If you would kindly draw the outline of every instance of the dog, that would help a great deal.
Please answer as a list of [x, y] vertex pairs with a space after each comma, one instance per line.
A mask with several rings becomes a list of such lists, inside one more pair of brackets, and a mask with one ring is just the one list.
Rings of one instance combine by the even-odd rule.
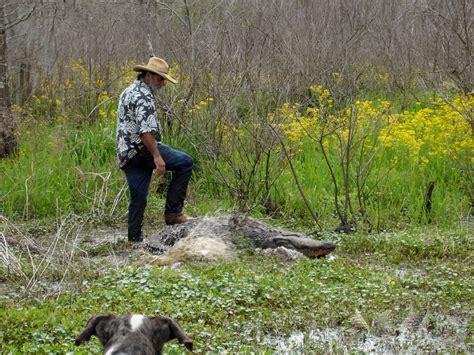
[[162, 351], [164, 343], [175, 338], [189, 350], [192, 351], [193, 346], [193, 342], [180, 327], [176, 321], [168, 317], [151, 317], [144, 315], [132, 314], [134, 315], [123, 315], [104, 314], [93, 317], [88, 321], [85, 329], [75, 340], [75, 345], [78, 346], [85, 342], [89, 341], [92, 335], [97, 336], [104, 348], [104, 354], [108, 355], [117, 354], [140, 354], [147, 355], [162, 354]]

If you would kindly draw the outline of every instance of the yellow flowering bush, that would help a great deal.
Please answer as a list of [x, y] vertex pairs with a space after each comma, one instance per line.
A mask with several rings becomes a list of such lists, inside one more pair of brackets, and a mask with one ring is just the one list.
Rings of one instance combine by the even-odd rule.
[[279, 128], [290, 144], [300, 146], [306, 137], [323, 141], [323, 146], [327, 148], [334, 143], [335, 136], [339, 137], [339, 144], [348, 144], [350, 137], [352, 142], [363, 137], [373, 144], [381, 143], [384, 148], [393, 148], [396, 155], [404, 156], [408, 154], [410, 158], [419, 163], [426, 164], [431, 157], [456, 158], [463, 156], [474, 156], [474, 142], [470, 122], [473, 116], [474, 99], [473, 95], [461, 96], [456, 96], [449, 102], [442, 99], [436, 99], [426, 106], [413, 111], [406, 111], [394, 114], [390, 102], [383, 100], [358, 100], [346, 108], [334, 110], [334, 102], [329, 91], [321, 86], [311, 86], [310, 91], [314, 96], [316, 104], [305, 108], [300, 102], [292, 103], [286, 102], [269, 115], [268, 119], [275, 127]]
[[230, 148], [237, 144], [242, 137], [244, 132], [243, 128], [236, 125], [233, 125], [230, 123], [221, 122], [221, 124], [217, 125], [215, 129], [216, 137], [218, 137], [222, 144]]
[[117, 110], [117, 105], [116, 100], [112, 97], [104, 90], [98, 97], [98, 104], [97, 113], [98, 117], [102, 120], [108, 120], [108, 124], [114, 127], [115, 123]]
[[307, 117], [301, 113], [301, 106], [299, 103], [291, 104], [286, 102], [274, 112], [269, 114], [268, 117], [269, 122], [273, 123], [276, 127], [281, 129], [284, 134], [290, 141], [295, 143], [301, 141], [301, 138], [308, 134], [314, 126], [314, 124], [308, 115]]
[[386, 148], [397, 148], [403, 152], [407, 152], [410, 158], [423, 164], [428, 163], [431, 157], [456, 158], [467, 155], [472, 157], [474, 152], [474, 142], [468, 118], [473, 116], [474, 98], [470, 96], [457, 96], [449, 103], [441, 99], [434, 100], [431, 107], [425, 107], [415, 111], [406, 111], [394, 116], [394, 121], [381, 131], [380, 138]]
[[133, 60], [124, 65], [114, 65], [110, 64], [103, 66], [99, 66], [92, 68], [88, 68], [85, 63], [81, 62], [74, 63], [68, 66], [69, 72], [69, 79], [60, 84], [64, 86], [67, 96], [74, 98], [74, 97], [89, 93], [95, 96], [99, 95], [105, 91], [111, 96], [116, 96], [136, 78], [137, 74], [133, 69], [136, 64]]
[[[279, 106], [268, 116], [268, 120], [279, 132], [296, 161], [306, 162], [309, 158], [326, 166], [334, 191], [334, 207], [342, 224], [359, 220], [379, 219], [382, 206], [388, 207], [387, 212], [395, 206], [418, 219], [427, 217], [423, 198], [428, 181], [447, 179], [446, 172], [456, 170], [463, 185], [459, 189], [470, 189], [469, 180], [463, 178], [469, 171], [465, 166], [474, 163], [474, 143], [472, 126], [474, 107], [474, 95], [464, 95], [441, 99], [437, 98], [411, 105], [409, 110], [396, 110], [396, 103], [388, 100], [347, 100], [343, 97], [332, 96], [329, 90], [320, 86], [311, 86], [310, 96], [306, 102], [286, 102]], [[318, 181], [321, 176], [305, 166], [302, 170], [304, 174], [301, 180], [308, 180], [307, 191], [311, 190], [318, 182], [322, 187], [327, 181]], [[324, 204], [324, 194], [311, 197]], [[436, 205], [440, 209], [444, 206]]]
[[104, 92], [101, 92], [98, 98], [99, 105], [98, 112], [98, 116], [101, 118], [105, 118], [107, 117], [107, 113], [106, 108], [103, 103], [107, 102], [110, 98], [107, 92], [106, 91], [102, 91]]
[[354, 104], [343, 109], [336, 110], [333, 99], [328, 89], [321, 86], [311, 86], [310, 91], [314, 98], [315, 104], [304, 107], [301, 103], [290, 103], [286, 102], [269, 115], [268, 120], [282, 131], [284, 135], [292, 145], [300, 146], [306, 137], [322, 141], [325, 148], [328, 148], [331, 143], [334, 139], [333, 135], [336, 134], [346, 142], [349, 138], [349, 131], [352, 130], [352, 135], [360, 133], [367, 136], [379, 131], [382, 124], [382, 117], [391, 117], [390, 110], [391, 106], [388, 101], [377, 100], [376, 102], [369, 100], [355, 101]]
[[[207, 107], [213, 102], [213, 98], [211, 97], [201, 100], [201, 101], [189, 109], [188, 108], [188, 112], [192, 114], [197, 112]], [[185, 101], [182, 99], [177, 101], [179, 102], [177, 103], [182, 103]]]
[[293, 103], [285, 102], [273, 112], [268, 115], [267, 119], [273, 126], [281, 131], [284, 137], [288, 139], [292, 146], [299, 150], [303, 142], [303, 138], [309, 136], [313, 138], [319, 137], [324, 131], [325, 126], [330, 122], [335, 125], [335, 117], [332, 113], [334, 107], [334, 103], [329, 90], [320, 86], [310, 86], [310, 93], [315, 96], [316, 105], [309, 105], [305, 107], [300, 102]]
[[93, 108], [99, 105], [94, 112], [96, 117], [103, 119], [110, 116], [114, 119], [116, 103], [111, 99], [115, 97], [136, 78], [137, 72], [131, 70], [136, 63], [132, 62], [122, 65], [112, 65], [90, 68], [82, 62], [77, 62], [66, 66], [68, 80], [63, 81], [47, 80], [40, 83], [37, 93], [22, 105], [16, 105], [12, 108], [17, 112], [35, 119], [42, 118], [47, 118], [61, 122], [66, 122], [73, 118], [80, 121], [86, 120]]

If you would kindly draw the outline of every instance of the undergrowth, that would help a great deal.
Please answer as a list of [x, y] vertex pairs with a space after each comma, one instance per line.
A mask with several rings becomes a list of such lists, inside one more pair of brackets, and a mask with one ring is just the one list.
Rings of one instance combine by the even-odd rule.
[[[97, 314], [110, 312], [119, 314], [142, 313], [153, 315], [168, 315], [176, 319], [195, 341], [195, 348], [198, 352], [217, 351], [272, 351], [272, 345], [264, 341], [265, 336], [289, 334], [311, 328], [340, 327], [350, 329], [353, 315], [358, 311], [369, 325], [380, 315], [389, 312], [391, 325], [397, 327], [407, 315], [409, 308], [423, 309], [433, 313], [464, 314], [468, 312], [473, 286], [468, 267], [460, 264], [429, 263], [420, 269], [413, 269], [409, 261], [396, 268], [391, 267], [389, 260], [376, 265], [372, 262], [360, 262], [350, 257], [341, 256], [333, 260], [302, 260], [292, 265], [282, 263], [275, 259], [250, 256], [233, 263], [210, 265], [189, 265], [179, 269], [142, 267], [137, 269], [132, 267], [114, 271], [94, 281], [84, 281], [79, 291], [67, 293], [54, 300], [2, 302], [2, 352], [67, 352], [84, 353], [101, 351], [97, 339], [80, 348], [75, 348], [72, 340], [78, 335], [89, 318]], [[173, 351], [183, 352], [176, 342], [166, 346]], [[405, 274], [399, 274], [400, 267], [407, 269]], [[380, 331], [375, 326], [371, 332]]]
[[[260, 93], [253, 102], [242, 94], [236, 102], [224, 103], [239, 106], [227, 117], [216, 119], [221, 103], [209, 97], [194, 104], [176, 98], [183, 94], [184, 84], [161, 91], [160, 100], [166, 101], [160, 114], [165, 142], [192, 155], [196, 162], [187, 204], [198, 213], [207, 213], [217, 208], [246, 210], [256, 215], [268, 215], [283, 219], [293, 218], [303, 225], [315, 225], [314, 216], [319, 225], [328, 228], [341, 224], [350, 224], [361, 230], [374, 231], [401, 229], [419, 224], [453, 227], [461, 221], [469, 218], [472, 195], [472, 137], [468, 122], [472, 114], [473, 97], [452, 95], [445, 101], [435, 94], [423, 95], [400, 106], [397, 96], [386, 100], [376, 99], [376, 93], [364, 94], [352, 103], [338, 97], [322, 86], [311, 86], [307, 97], [302, 102], [286, 101], [279, 105], [272, 101], [272, 93]], [[98, 222], [107, 223], [122, 219], [127, 208], [128, 197], [125, 179], [115, 162], [115, 132], [116, 92], [99, 91], [98, 103], [87, 119], [72, 115], [82, 103], [56, 104], [54, 94], [38, 96], [16, 109], [22, 119], [18, 128], [19, 154], [0, 160], [0, 213], [9, 219], [54, 218], [59, 213], [93, 214]], [[162, 209], [163, 193], [151, 198], [150, 204]], [[428, 194], [431, 185], [435, 188]]]

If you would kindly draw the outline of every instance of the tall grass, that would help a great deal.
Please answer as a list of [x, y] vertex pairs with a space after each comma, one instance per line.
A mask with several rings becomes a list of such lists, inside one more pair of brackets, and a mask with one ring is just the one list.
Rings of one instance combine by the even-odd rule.
[[[19, 155], [0, 160], [1, 213], [10, 218], [26, 219], [53, 216], [59, 211], [71, 211], [77, 213], [93, 213], [105, 221], [113, 217], [114, 213], [123, 214], [127, 204], [127, 196], [124, 186], [125, 182], [122, 174], [115, 164], [115, 131], [109, 120], [98, 120], [93, 123], [77, 127], [71, 124], [54, 124], [38, 123], [24, 124], [19, 133]], [[454, 162], [442, 158], [432, 160], [425, 167], [415, 163], [408, 157], [399, 160], [393, 167], [385, 154], [374, 164], [374, 169], [382, 173], [391, 170], [383, 179], [377, 173], [367, 186], [369, 196], [366, 211], [370, 220], [380, 228], [390, 228], [428, 222], [424, 211], [426, 189], [430, 181], [436, 181], [430, 220], [442, 224], [453, 224], [468, 213], [469, 198], [466, 178], [458, 169]], [[337, 224], [334, 206], [334, 189], [322, 155], [313, 142], [308, 139], [303, 145], [301, 151], [293, 157], [293, 164], [305, 193], [325, 225]], [[201, 158], [190, 142], [169, 138], [167, 142], [188, 151], [196, 157], [197, 164], [191, 196], [196, 204], [200, 199], [215, 200], [215, 203], [201, 203], [200, 213], [210, 212], [219, 205], [228, 207], [236, 204], [227, 188], [216, 175], [209, 164], [202, 164]], [[276, 206], [274, 212], [284, 217], [292, 217], [305, 222], [311, 221], [311, 217], [303, 202], [290, 171], [284, 170], [270, 192]], [[206, 211], [205, 205], [214, 206]]]
[[115, 167], [113, 129], [103, 121], [97, 121], [91, 125], [80, 127], [68, 123], [52, 124], [31, 122], [22, 124], [19, 131], [19, 154], [0, 161], [1, 183], [2, 213], [9, 218], [27, 219], [54, 216], [60, 211], [64, 212], [87, 213], [105, 209], [102, 214], [104, 218], [113, 216], [112, 206], [115, 206], [115, 212], [124, 207], [123, 195], [119, 202], [115, 201], [124, 183], [119, 170]]
[[[383, 229], [400, 228], [412, 225], [425, 224], [429, 222], [451, 227], [469, 215], [469, 197], [468, 193], [469, 185], [465, 175], [457, 169], [456, 164], [445, 159], [434, 159], [426, 166], [417, 165], [408, 157], [400, 159], [393, 167], [387, 157], [381, 157], [375, 164], [374, 169], [382, 174], [389, 171], [387, 175], [382, 178], [376, 173], [369, 181], [366, 189], [367, 197], [367, 211], [368, 219], [373, 222], [371, 228], [379, 230]], [[320, 217], [326, 225], [337, 224], [336, 212], [334, 206], [334, 189], [322, 155], [311, 142], [307, 142], [304, 146], [301, 153], [294, 157], [294, 165], [304, 190]], [[274, 195], [283, 215], [295, 217], [307, 221], [311, 221], [311, 217], [294, 185], [294, 181], [289, 171], [285, 171], [274, 187]], [[435, 182], [432, 198], [432, 206], [430, 212], [425, 211], [426, 197], [428, 185], [431, 181]], [[355, 201], [356, 193], [355, 189], [351, 192], [351, 196]]]

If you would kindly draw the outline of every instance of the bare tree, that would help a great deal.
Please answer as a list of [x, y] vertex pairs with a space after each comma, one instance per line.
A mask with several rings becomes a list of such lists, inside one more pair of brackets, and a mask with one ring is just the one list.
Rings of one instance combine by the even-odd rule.
[[23, 6], [23, 4], [13, 3], [2, 0], [0, 3], [0, 158], [7, 157], [14, 153], [17, 147], [17, 141], [15, 135], [15, 123], [10, 108], [7, 53], [8, 49], [7, 40], [7, 30], [29, 19], [36, 7], [36, 1], [31, 2], [28, 6]]

